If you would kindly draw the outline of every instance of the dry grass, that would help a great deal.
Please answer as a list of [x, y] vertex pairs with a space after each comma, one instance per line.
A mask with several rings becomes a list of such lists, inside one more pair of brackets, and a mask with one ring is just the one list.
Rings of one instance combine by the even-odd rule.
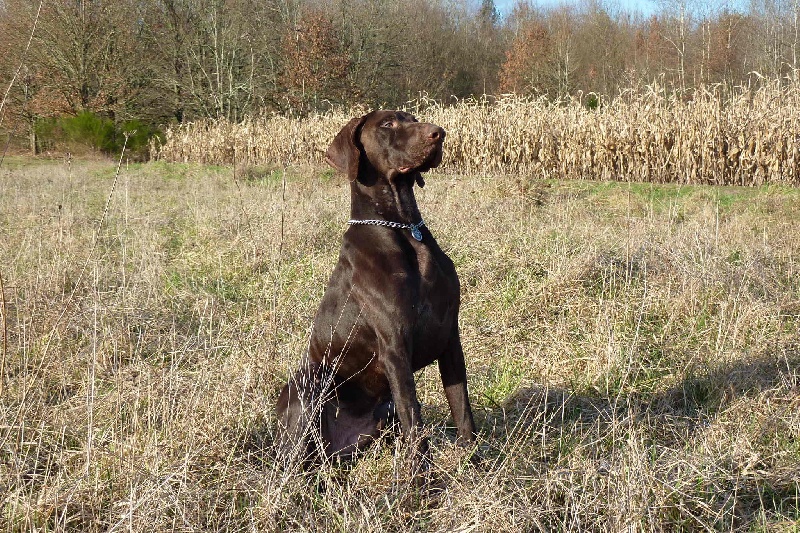
[[800, 527], [800, 221], [798, 190], [773, 186], [755, 189], [541, 181], [432, 175], [419, 199], [427, 222], [456, 263], [463, 285], [462, 330], [485, 463], [474, 468], [449, 443], [453, 434], [435, 369], [417, 375], [425, 418], [432, 432], [435, 467], [447, 489], [437, 498], [420, 498], [402, 481], [396, 482], [394, 447], [375, 447], [350, 468], [328, 466], [307, 477], [278, 467], [272, 449], [274, 396], [303, 350], [311, 320], [336, 256], [347, 213], [347, 184], [330, 172], [296, 167], [284, 172], [254, 167], [236, 184], [230, 168], [158, 163], [123, 168], [104, 225], [95, 233], [115, 171], [111, 163], [7, 162], [0, 171], [0, 262], [7, 306], [8, 343], [0, 417], [0, 529], [7, 531], [406, 531], [561, 531], [796, 530]]
[[[552, 179], [578, 179], [697, 184], [758, 185], [769, 183], [800, 185], [800, 85], [780, 79], [752, 91], [740, 88], [724, 94], [721, 86], [695, 90], [689, 99], [666, 94], [662, 87], [652, 86], [627, 92], [599, 110], [590, 110], [578, 99], [550, 103], [544, 99], [505, 96], [495, 100], [465, 101], [453, 106], [442, 106], [423, 100], [408, 103], [407, 107], [421, 118], [441, 125], [450, 132], [443, 168], [445, 172], [469, 174], [519, 174]], [[239, 125], [223, 121], [205, 121], [169, 128], [163, 144], [152, 147], [154, 157], [167, 161], [249, 165], [320, 164], [329, 141], [350, 118], [365, 113], [362, 108], [297, 119], [275, 116], [248, 119]]]

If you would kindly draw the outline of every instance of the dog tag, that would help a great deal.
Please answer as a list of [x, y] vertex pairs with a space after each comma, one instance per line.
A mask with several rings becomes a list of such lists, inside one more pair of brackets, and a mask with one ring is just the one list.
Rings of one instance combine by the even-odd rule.
[[418, 241], [422, 241], [423, 236], [419, 228], [415, 227], [414, 226], [411, 230], [412, 237], [416, 239]]

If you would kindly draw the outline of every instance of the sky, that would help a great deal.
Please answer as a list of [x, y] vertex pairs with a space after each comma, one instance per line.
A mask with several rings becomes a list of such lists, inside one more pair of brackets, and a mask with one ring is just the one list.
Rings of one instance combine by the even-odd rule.
[[[665, 8], [677, 6], [680, 0], [601, 0], [601, 4], [614, 13], [622, 12], [638, 13], [646, 17], [653, 15]], [[745, 0], [696, 0], [686, 2], [689, 11], [709, 12], [714, 10], [723, 8], [747, 12], [749, 1]], [[532, 5], [540, 7], [550, 7], [565, 4], [570, 4], [578, 6], [585, 4], [586, 0], [528, 0]], [[519, 0], [494, 0], [496, 6], [501, 15], [505, 16], [509, 14], [513, 6]]]
[[[631, 12], [638, 11], [647, 16], [655, 13], [658, 7], [655, 1], [649, 0], [613, 0], [609, 3], [616, 3], [623, 9]], [[532, 0], [533, 4], [542, 6], [555, 5], [566, 3], [580, 4], [580, 0]], [[508, 14], [513, 6], [516, 0], [495, 0], [495, 4], [500, 12], [504, 15]]]

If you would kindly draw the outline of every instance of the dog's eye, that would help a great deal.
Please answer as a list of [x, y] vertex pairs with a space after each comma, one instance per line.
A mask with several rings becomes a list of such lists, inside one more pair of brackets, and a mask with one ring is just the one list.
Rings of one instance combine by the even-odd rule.
[[386, 121], [380, 125], [382, 126], [380, 127], [387, 128], [393, 128], [395, 125], [396, 124], [392, 121]]

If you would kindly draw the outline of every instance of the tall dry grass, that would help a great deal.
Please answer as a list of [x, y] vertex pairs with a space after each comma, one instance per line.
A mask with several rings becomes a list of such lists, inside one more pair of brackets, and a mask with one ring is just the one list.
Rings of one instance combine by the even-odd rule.
[[0, 415], [0, 530], [5, 531], [695, 531], [789, 531], [800, 527], [800, 238], [798, 191], [776, 187], [754, 189], [521, 180], [515, 177], [431, 176], [418, 198], [427, 223], [456, 263], [462, 283], [462, 332], [484, 463], [474, 467], [453, 446], [448, 409], [435, 368], [418, 373], [418, 388], [443, 494], [423, 499], [399, 478], [393, 446], [373, 447], [351, 467], [329, 465], [307, 475], [280, 466], [273, 451], [274, 402], [278, 389], [302, 355], [311, 321], [337, 254], [348, 211], [349, 194], [346, 181], [312, 169], [265, 170], [234, 182], [232, 169], [158, 163], [123, 168], [103, 223], [99, 225], [116, 169], [102, 162], [6, 163], [0, 171], [0, 258], [6, 306], [2, 319], [8, 331]]
[[[590, 110], [581, 99], [553, 102], [540, 98], [505, 96], [496, 99], [468, 100], [449, 107], [423, 100], [407, 103], [407, 107], [422, 119], [439, 124], [449, 131], [443, 171], [470, 174], [522, 174], [538, 178], [579, 179], [695, 184], [757, 185], [767, 183], [800, 185], [800, 84], [778, 79], [751, 91], [741, 87], [729, 91], [720, 86], [697, 89], [683, 99], [655, 85], [627, 92], [597, 110]], [[166, 161], [253, 165], [280, 165], [290, 163], [321, 163], [330, 140], [349, 119], [364, 113], [362, 109], [314, 115], [301, 119], [273, 116], [247, 119], [237, 125], [224, 121], [201, 121], [169, 128], [163, 143], [152, 146], [153, 157]]]

